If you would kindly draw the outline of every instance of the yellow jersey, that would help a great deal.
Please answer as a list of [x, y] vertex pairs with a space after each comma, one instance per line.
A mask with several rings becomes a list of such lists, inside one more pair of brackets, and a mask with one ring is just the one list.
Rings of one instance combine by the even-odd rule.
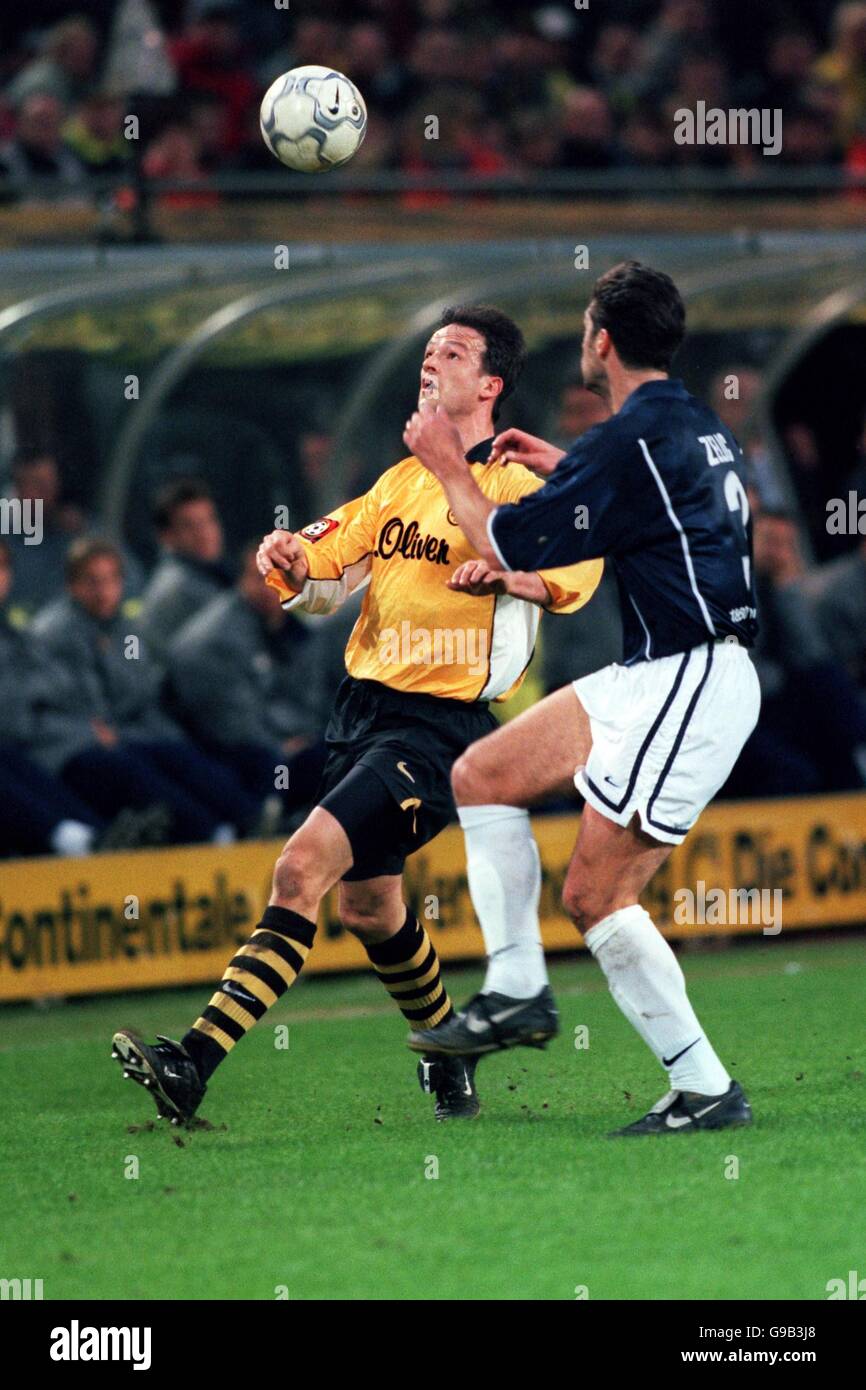
[[[311, 612], [332, 612], [351, 592], [366, 586], [362, 609], [346, 646], [346, 670], [356, 679], [376, 681], [396, 689], [467, 701], [505, 699], [520, 686], [533, 652], [540, 614], [540, 606], [508, 595], [475, 596], [449, 589], [446, 582], [462, 563], [479, 557], [457, 524], [439, 480], [412, 455], [384, 472], [370, 490], [296, 533], [308, 559], [309, 575], [300, 593], [290, 587], [282, 570], [271, 570], [266, 579], [279, 592], [285, 608], [302, 607]], [[485, 463], [492, 440], [485, 440], [466, 455], [473, 477], [484, 494], [497, 504], [516, 502], [544, 484], [520, 464]], [[540, 572], [550, 596], [547, 612], [575, 612], [589, 600], [600, 582], [604, 562], [598, 559]]]

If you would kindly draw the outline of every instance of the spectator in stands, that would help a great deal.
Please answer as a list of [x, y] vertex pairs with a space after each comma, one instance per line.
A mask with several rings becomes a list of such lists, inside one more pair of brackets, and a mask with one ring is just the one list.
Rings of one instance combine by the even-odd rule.
[[764, 71], [759, 80], [759, 89], [755, 94], [756, 105], [770, 109], [783, 108], [801, 99], [808, 85], [815, 62], [817, 45], [813, 36], [805, 29], [787, 25], [772, 32], [767, 43]]
[[12, 552], [5, 540], [0, 539], [0, 711], [0, 855], [53, 853], [83, 855], [93, 850], [104, 824], [89, 805], [34, 762], [34, 751], [45, 746], [60, 727], [67, 731], [82, 720], [76, 712], [76, 692], [34, 643], [32, 637], [11, 624], [9, 598], [13, 583]]
[[328, 699], [320, 688], [318, 643], [310, 628], [290, 613], [284, 613], [274, 590], [264, 584], [255, 563], [257, 543], [251, 543], [243, 552], [239, 580], [232, 590], [215, 598], [177, 631], [169, 649], [167, 666], [172, 695], [186, 723], [200, 742], [236, 770], [255, 797], [273, 795], [279, 767], [289, 767], [288, 785], [279, 786], [287, 805], [301, 805], [312, 799], [323, 764], [321, 736]]
[[813, 105], [802, 102], [792, 102], [784, 112], [784, 137], [779, 159], [783, 165], [812, 167], [822, 165], [828, 166], [839, 163], [843, 152], [834, 136], [832, 122], [828, 114]]
[[223, 156], [230, 157], [243, 145], [249, 108], [258, 104], [261, 94], [250, 70], [240, 22], [242, 9], [236, 0], [194, 0], [192, 21], [188, 29], [169, 46], [182, 88], [193, 94], [207, 94], [220, 100], [225, 112]]
[[[189, 124], [197, 143], [199, 169], [209, 174], [227, 166], [228, 162], [234, 167], [238, 162], [238, 158], [233, 156], [230, 162], [225, 154], [226, 138], [227, 108], [216, 96], [202, 93], [190, 101], [188, 117]], [[269, 153], [258, 131], [260, 143], [267, 154]], [[258, 111], [255, 111], [256, 128], [258, 129]]]
[[[804, 589], [813, 608], [819, 626], [834, 656], [861, 688], [866, 692], [866, 537], [861, 536], [852, 551], [812, 570], [804, 581]], [[858, 506], [866, 513], [866, 489], [861, 487], [855, 494]], [[866, 422], [864, 422], [862, 449], [866, 458]]]
[[[696, 111], [698, 102], [704, 102], [707, 108], [728, 108], [732, 103], [728, 72], [722, 55], [710, 48], [695, 46], [685, 49], [673, 86], [662, 106], [673, 123], [677, 111], [684, 110]], [[675, 144], [677, 162], [681, 164], [706, 166], [721, 169], [733, 164], [749, 166], [755, 163], [760, 154], [754, 146], [742, 144], [714, 144], [693, 142], [685, 144]]]
[[63, 128], [63, 140], [90, 175], [107, 175], [122, 172], [129, 163], [132, 149], [130, 141], [124, 138], [124, 107], [118, 98], [104, 92], [95, 92], [83, 100], [75, 113]]
[[404, 66], [393, 58], [387, 32], [381, 23], [363, 19], [351, 27], [347, 36], [348, 49], [351, 55], [350, 68], [352, 79], [364, 94], [368, 109], [386, 119], [399, 113], [405, 106], [407, 100], [409, 79]]
[[[754, 559], [760, 626], [754, 657], [762, 689], [762, 706], [758, 725], [745, 746], [724, 793], [731, 796], [778, 796], [854, 789], [866, 785], [866, 699], [831, 650], [832, 627], [818, 619], [807, 597], [805, 568], [799, 549], [796, 522], [787, 512], [754, 506]], [[862, 592], [866, 598], [866, 567]]]
[[352, 66], [351, 57], [347, 50], [345, 28], [329, 18], [309, 15], [298, 19], [288, 43], [279, 47], [260, 65], [259, 76], [262, 86], [266, 87], [283, 73], [297, 66], [314, 65], [326, 65], [338, 71], [350, 72]]
[[710, 9], [705, 0], [664, 0], [659, 15], [650, 26], [640, 47], [634, 78], [635, 95], [640, 99], [659, 101], [668, 96], [674, 85], [686, 54], [698, 44], [711, 46], [712, 21]]
[[517, 163], [520, 167], [541, 172], [559, 168], [561, 164], [561, 136], [558, 128], [548, 112], [530, 108], [524, 112], [517, 113], [512, 122]]
[[[70, 746], [51, 753], [67, 785], [106, 819], [129, 807], [163, 806], [167, 809], [174, 835], [178, 840], [226, 842], [255, 822], [260, 807], [231, 773], [192, 745], [160, 707], [160, 676], [144, 644], [122, 616], [123, 566], [119, 549], [105, 541], [83, 538], [72, 545], [66, 563], [67, 593], [39, 614], [31, 630], [43, 649], [77, 687], [79, 720], [70, 732]], [[87, 719], [89, 734], [81, 733], [81, 715]]]
[[623, 124], [620, 135], [620, 145], [624, 162], [631, 165], [646, 167], [670, 167], [676, 162], [677, 148], [675, 143], [673, 122], [660, 110], [647, 104], [642, 104], [632, 110]]
[[634, 102], [634, 75], [637, 64], [640, 42], [638, 31], [628, 23], [614, 21], [602, 25], [598, 32], [590, 62], [589, 69], [593, 85], [605, 95], [613, 110], [621, 114], [628, 113]]
[[616, 139], [613, 117], [607, 98], [599, 91], [586, 86], [572, 88], [564, 98], [559, 120], [561, 143], [561, 160], [564, 167], [587, 170], [598, 170], [610, 168], [621, 162], [622, 157]]
[[46, 36], [43, 55], [29, 63], [19, 72], [7, 87], [5, 95], [12, 105], [21, 107], [33, 95], [51, 96], [60, 108], [69, 107], [85, 96], [94, 78], [98, 49], [97, 31], [89, 19], [82, 15], [74, 15], [66, 18], [51, 29]]
[[162, 555], [144, 591], [139, 621], [142, 634], [155, 657], [162, 661], [175, 631], [211, 599], [231, 586], [234, 576], [225, 558], [223, 529], [210, 489], [202, 482], [191, 477], [169, 482], [157, 495], [153, 516]]
[[188, 208], [215, 205], [218, 201], [218, 195], [208, 187], [208, 178], [202, 159], [202, 142], [200, 133], [190, 124], [173, 120], [152, 140], [145, 151], [141, 167], [146, 177], [155, 180], [174, 180], [202, 186], [161, 194], [159, 200], [165, 207]]
[[77, 156], [63, 141], [62, 132], [64, 109], [56, 97], [48, 93], [33, 92], [22, 100], [18, 110], [16, 137], [0, 148], [0, 175], [9, 179], [21, 198], [32, 202], [50, 196], [53, 201], [58, 198], [58, 189], [34, 190], [27, 186], [33, 180], [52, 179], [72, 197], [80, 193], [85, 174], [83, 166]]
[[833, 43], [831, 49], [817, 61], [814, 71], [815, 79], [830, 99], [837, 118], [837, 136], [845, 147], [858, 133], [862, 134], [866, 120], [866, 3], [862, 0], [848, 0], [835, 10], [833, 22]]
[[742, 448], [748, 469], [748, 482], [757, 492], [763, 505], [774, 510], [783, 506], [784, 497], [761, 431], [758, 413], [763, 385], [762, 372], [749, 365], [736, 362], [722, 368], [711, 378], [708, 395], [710, 406], [731, 431]]
[[424, 28], [418, 33], [408, 56], [408, 68], [416, 99], [428, 103], [429, 109], [442, 113], [443, 108], [429, 105], [438, 96], [445, 97], [470, 79], [466, 50], [460, 30], [442, 25]]
[[[71, 543], [88, 530], [88, 517], [82, 509], [64, 498], [60, 471], [54, 454], [36, 447], [21, 447], [14, 457], [11, 470], [15, 497], [28, 507], [41, 509], [41, 539], [35, 545], [23, 534], [10, 537], [15, 569], [15, 606], [26, 620], [57, 596], [62, 586], [65, 559]], [[127, 593], [133, 595], [140, 593], [142, 578], [141, 569], [137, 562], [124, 555], [127, 572]]]
[[496, 35], [489, 47], [491, 70], [485, 86], [489, 109], [517, 115], [531, 111], [544, 111], [552, 108], [557, 95], [561, 96], [569, 84], [565, 74], [549, 71], [549, 47], [542, 38], [531, 33], [506, 30]]

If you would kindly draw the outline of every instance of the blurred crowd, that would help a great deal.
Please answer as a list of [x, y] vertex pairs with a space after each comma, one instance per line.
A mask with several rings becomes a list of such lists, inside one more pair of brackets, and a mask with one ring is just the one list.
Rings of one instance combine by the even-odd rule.
[[0, 839], [3, 854], [48, 853], [83, 854], [99, 848], [127, 848], [171, 842], [228, 843], [240, 837], [278, 833], [312, 800], [324, 760], [323, 730], [354, 608], [323, 626], [284, 612], [274, 591], [263, 584], [255, 564], [256, 538], [233, 561], [226, 552], [222, 522], [206, 483], [188, 476], [165, 484], [154, 501], [152, 522], [159, 545], [159, 559], [148, 576], [125, 550], [95, 534], [77, 510], [65, 512], [55, 458], [21, 449], [12, 466], [14, 500], [43, 503], [43, 540], [33, 545], [25, 533], [0, 537]]
[[[216, 198], [215, 175], [275, 168], [257, 130], [260, 97], [276, 75], [310, 62], [347, 72], [366, 97], [370, 115], [368, 136], [354, 163], [357, 170], [460, 171], [481, 175], [692, 167], [749, 172], [761, 164], [866, 168], [866, 0], [731, 0], [723, 6], [704, 0], [606, 0], [581, 7], [561, 0], [494, 5], [491, 0], [336, 0], [326, 8], [296, 0], [289, 6], [243, 0], [80, 0], [79, 12], [40, 26], [28, 6], [3, 21], [7, 37], [0, 66], [0, 170], [7, 197], [80, 197], [87, 175], [118, 175], [135, 162], [146, 176], [200, 184], [199, 198]], [[753, 145], [676, 144], [674, 112], [702, 101], [709, 107], [782, 109], [784, 115], [782, 151], [770, 161]], [[53, 182], [47, 193], [32, 186], [34, 178]], [[131, 112], [140, 114], [139, 128], [128, 125]]]
[[[324, 760], [324, 727], [343, 668], [343, 650], [358, 609], [357, 600], [327, 619], [286, 612], [255, 569], [256, 539], [229, 555], [224, 523], [209, 486], [197, 476], [178, 475], [163, 483], [152, 500], [151, 537], [139, 522], [136, 553], [102, 539], [84, 510], [65, 499], [62, 469], [45, 450], [18, 448], [3, 506], [41, 507], [41, 543], [31, 544], [26, 533], [0, 536], [0, 851], [8, 855], [56, 852], [66, 854], [176, 842], [224, 842], [285, 831], [311, 804]], [[866, 785], [866, 535], [852, 535], [830, 559], [806, 560], [808, 538], [773, 469], [752, 410], [763, 384], [758, 369], [733, 362], [712, 378], [706, 395], [743, 445], [748, 465], [761, 631], [754, 655], [764, 696], [761, 718], [723, 794], [736, 797], [776, 796], [852, 790]], [[545, 619], [526, 684], [504, 715], [622, 656], [617, 584], [608, 570], [597, 596], [577, 614]], [[539, 428], [564, 448], [606, 416], [606, 407], [575, 378], [566, 380], [553, 415]], [[866, 533], [866, 415], [857, 458], [843, 493], [862, 501]], [[316, 434], [317, 458], [333, 441]], [[156, 550], [150, 567], [141, 557]]]

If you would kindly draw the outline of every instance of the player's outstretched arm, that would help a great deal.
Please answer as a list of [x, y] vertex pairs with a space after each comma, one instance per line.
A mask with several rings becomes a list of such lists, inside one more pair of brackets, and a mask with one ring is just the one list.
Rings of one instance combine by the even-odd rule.
[[510, 462], [520, 463], [538, 476], [547, 476], [552, 473], [565, 455], [564, 451], [538, 437], [533, 436], [519, 429], [512, 428], [501, 433], [494, 439], [490, 455], [491, 461]]

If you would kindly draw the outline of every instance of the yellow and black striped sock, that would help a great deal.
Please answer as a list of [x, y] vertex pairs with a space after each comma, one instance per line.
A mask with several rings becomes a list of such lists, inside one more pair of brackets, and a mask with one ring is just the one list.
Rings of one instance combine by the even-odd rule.
[[182, 1041], [205, 1082], [232, 1048], [285, 992], [300, 973], [314, 940], [317, 925], [296, 912], [277, 906], [269, 906], [251, 937], [229, 963], [216, 993]]
[[453, 1010], [449, 996], [441, 980], [439, 959], [433, 943], [411, 910], [407, 908], [406, 921], [396, 934], [384, 942], [366, 946], [367, 953], [378, 976], [410, 1024], [417, 1029], [433, 1028], [453, 1015]]

